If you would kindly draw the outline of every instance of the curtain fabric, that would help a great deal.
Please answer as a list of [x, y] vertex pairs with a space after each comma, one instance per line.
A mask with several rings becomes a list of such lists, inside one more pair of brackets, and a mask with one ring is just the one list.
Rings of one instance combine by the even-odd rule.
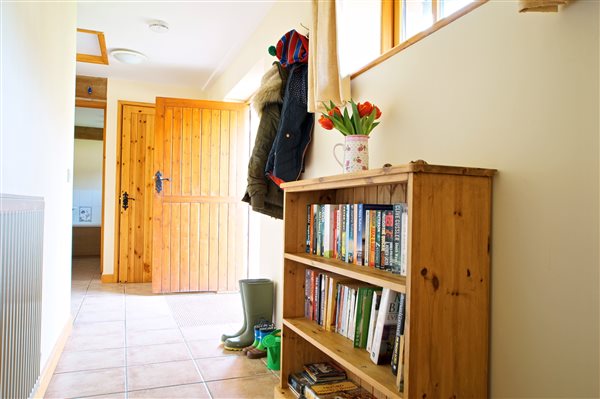
[[341, 105], [350, 99], [350, 77], [341, 78], [340, 73], [337, 45], [336, 5], [334, 0], [312, 0], [312, 28], [309, 41], [308, 80], [308, 112], [322, 112], [326, 110], [321, 103], [332, 101], [337, 105]]
[[558, 5], [565, 5], [567, 2], [567, 0], [519, 0], [519, 12], [558, 12]]

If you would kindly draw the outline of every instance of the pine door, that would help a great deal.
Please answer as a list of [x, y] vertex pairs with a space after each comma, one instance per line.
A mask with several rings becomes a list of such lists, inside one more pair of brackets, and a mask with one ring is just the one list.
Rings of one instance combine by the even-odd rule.
[[153, 176], [153, 151], [154, 121], [155, 110], [153, 104], [125, 103], [120, 103], [121, 111], [120, 153], [119, 170], [120, 190], [119, 194], [118, 255], [118, 282], [140, 283], [152, 281], [151, 257], [152, 251], [152, 192], [154, 183]]
[[153, 291], [157, 293], [196, 291], [232, 291], [237, 289], [237, 281], [246, 276], [247, 255], [248, 207], [240, 201], [244, 192], [249, 145], [249, 111], [245, 104], [163, 98], [156, 98], [156, 115], [154, 169], [161, 174], [161, 191], [153, 190]]

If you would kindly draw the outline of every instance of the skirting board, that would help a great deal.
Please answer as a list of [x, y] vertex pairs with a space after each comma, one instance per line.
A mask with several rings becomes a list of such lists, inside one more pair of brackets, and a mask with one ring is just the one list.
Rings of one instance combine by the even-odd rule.
[[45, 394], [65, 346], [68, 339], [71, 334], [73, 325], [73, 320], [70, 316], [60, 336], [55, 345], [51, 355], [47, 362], [45, 367], [40, 376], [37, 388], [31, 398], [40, 399], [44, 398]]
[[104, 283], [115, 283], [116, 281], [115, 275], [113, 274], [105, 274], [101, 275], [101, 282]]

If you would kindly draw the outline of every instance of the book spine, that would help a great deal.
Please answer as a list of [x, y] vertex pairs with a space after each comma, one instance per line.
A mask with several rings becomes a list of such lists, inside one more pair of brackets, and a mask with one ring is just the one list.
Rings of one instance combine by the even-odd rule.
[[355, 225], [354, 214], [354, 208], [355, 208], [354, 204], [349, 204], [349, 209], [348, 214], [349, 222], [348, 243], [348, 247], [347, 252], [348, 256], [346, 261], [349, 263], [354, 263], [354, 229]]
[[378, 210], [376, 212], [376, 226], [375, 249], [375, 268], [382, 269], [381, 252], [382, 248], [381, 247], [381, 243], [382, 221], [382, 211]]
[[318, 227], [317, 229], [318, 223], [318, 204], [313, 204], [312, 207], [312, 254], [315, 255], [317, 254], [317, 235]]
[[376, 210], [369, 210], [370, 215], [369, 238], [369, 268], [376, 268], [376, 229], [377, 225]]
[[311, 320], [316, 320], [316, 307], [317, 293], [316, 289], [317, 279], [317, 274], [315, 271], [311, 271]]
[[381, 290], [377, 290], [373, 292], [372, 304], [371, 307], [371, 312], [369, 320], [368, 334], [366, 348], [367, 352], [371, 353], [371, 352], [377, 317], [379, 311], [382, 293], [381, 294]]
[[408, 247], [407, 243], [408, 237], [408, 209], [406, 205], [402, 206], [402, 221], [401, 234], [400, 265], [401, 275], [407, 276], [407, 259]]
[[341, 259], [341, 227], [342, 223], [341, 216], [341, 212], [340, 205], [336, 205], [336, 243], [335, 241], [336, 247], [336, 259]]
[[311, 285], [310, 287], [311, 275], [311, 269], [306, 269], [305, 272], [305, 308], [304, 315], [306, 319], [311, 319], [311, 302], [310, 293]]
[[355, 348], [359, 348], [361, 339], [360, 321], [363, 314], [363, 310], [362, 305], [364, 299], [365, 291], [364, 287], [358, 287], [356, 298], [354, 331], [355, 331], [353, 339], [353, 345]]
[[323, 218], [322, 222], [323, 228], [323, 253], [322, 255], [326, 258], [331, 258], [330, 245], [330, 212], [331, 206], [328, 204], [323, 205], [323, 206]]
[[384, 256], [384, 270], [391, 271], [391, 259], [393, 256], [392, 250], [393, 246], [393, 210], [386, 210], [384, 216], [385, 214], [385, 228], [384, 226], [385, 235], [383, 240]]
[[405, 302], [405, 294], [400, 293], [398, 318], [393, 350], [391, 364], [393, 374], [397, 376], [399, 360], [400, 342], [401, 337], [404, 332], [404, 324]]
[[359, 325], [360, 337], [359, 348], [366, 348], [369, 330], [369, 324], [372, 305], [373, 296], [374, 288], [369, 286], [365, 291], [365, 297], [364, 295], [362, 306], [363, 310], [361, 319]]
[[364, 210], [364, 219], [363, 242], [363, 266], [369, 266], [369, 258], [370, 250], [369, 252], [370, 242], [370, 210]]
[[357, 291], [355, 288], [351, 288], [350, 293], [350, 304], [348, 324], [348, 333], [347, 337], [351, 340], [354, 340], [355, 329], [356, 303], [356, 299]]
[[357, 212], [356, 227], [357, 233], [356, 244], [357, 242], [356, 250], [355, 263], [358, 265], [363, 265], [364, 259], [365, 232], [364, 219], [364, 208], [363, 204], [356, 204]]
[[347, 257], [347, 241], [346, 243], [347, 237], [347, 211], [346, 204], [340, 205], [342, 218], [341, 231], [341, 250], [340, 252], [341, 256], [340, 260], [346, 261]]
[[375, 332], [373, 339], [372, 349], [370, 355], [371, 360], [376, 364], [382, 364], [390, 361], [393, 350], [393, 345], [395, 336], [394, 334], [397, 321], [399, 305], [399, 294], [384, 287]]
[[319, 273], [317, 277], [317, 295], [316, 312], [317, 310], [316, 317], [316, 323], [321, 324], [321, 316], [322, 289], [321, 291], [322, 286], [322, 282], [323, 274]]
[[311, 253], [311, 233], [310, 235], [311, 226], [310, 222], [311, 218], [311, 206], [309, 203], [307, 206], [307, 215], [306, 236], [306, 253]]
[[393, 245], [391, 263], [391, 269], [393, 273], [400, 274], [401, 272], [400, 260], [401, 248], [401, 235], [402, 213], [402, 204], [394, 204], [393, 207]]
[[320, 317], [319, 324], [323, 326], [325, 325], [326, 314], [327, 304], [328, 299], [327, 296], [328, 291], [327, 290], [327, 285], [328, 277], [326, 274], [322, 274], [321, 283], [321, 292], [320, 313]]

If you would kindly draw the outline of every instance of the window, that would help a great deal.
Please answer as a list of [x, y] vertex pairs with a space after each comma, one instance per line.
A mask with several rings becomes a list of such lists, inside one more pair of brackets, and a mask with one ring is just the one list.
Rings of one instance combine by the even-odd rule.
[[481, 5], [488, 0], [383, 0], [379, 1], [367, 0], [338, 0], [336, 4], [338, 36], [338, 49], [340, 60], [340, 67], [342, 75], [350, 74], [354, 77], [398, 52]]

